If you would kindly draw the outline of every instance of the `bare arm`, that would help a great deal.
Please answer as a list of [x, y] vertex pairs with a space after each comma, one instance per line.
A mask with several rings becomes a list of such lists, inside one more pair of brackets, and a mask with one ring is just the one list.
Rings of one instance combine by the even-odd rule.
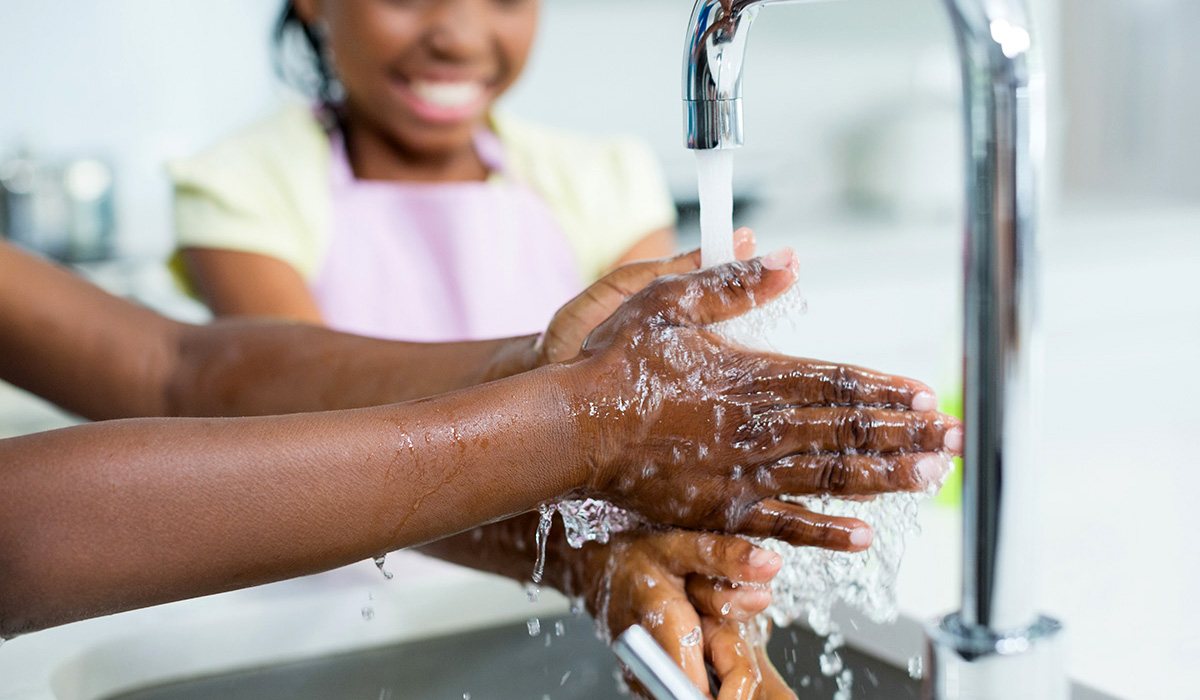
[[202, 248], [186, 248], [181, 251], [182, 258], [190, 273], [200, 296], [216, 316], [271, 317], [317, 324], [323, 324], [322, 315], [305, 281], [293, 267], [279, 259], [264, 255], [238, 251]]
[[532, 369], [538, 362], [534, 336], [465, 343], [422, 344], [369, 339], [302, 324], [227, 319], [203, 327], [179, 323], [107, 294], [70, 273], [0, 243], [0, 377], [91, 419], [173, 415], [224, 416], [275, 414], [377, 405], [426, 397]]
[[420, 543], [527, 510], [542, 501], [557, 498], [585, 483], [589, 459], [578, 449], [587, 443], [564, 392], [571, 372], [548, 368], [435, 399], [377, 408], [265, 418], [215, 419], [141, 419], [103, 422], [0, 441], [0, 635], [7, 636], [86, 617], [315, 572]]

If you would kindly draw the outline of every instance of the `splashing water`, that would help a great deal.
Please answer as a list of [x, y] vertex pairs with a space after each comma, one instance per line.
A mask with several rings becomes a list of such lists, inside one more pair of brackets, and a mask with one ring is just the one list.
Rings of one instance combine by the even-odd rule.
[[908, 674], [912, 679], [919, 680], [923, 678], [923, 659], [921, 655], [917, 654], [910, 658], [907, 665]]
[[853, 671], [847, 668], [843, 670], [836, 680], [837, 688], [832, 700], [852, 700]]
[[698, 645], [702, 640], [702, 631], [700, 627], [696, 626], [689, 632], [679, 639], [680, 645], [686, 647], [692, 647]]
[[[546, 554], [547, 539], [553, 523], [553, 515], [557, 506], [542, 503], [539, 507], [539, 521], [535, 537], [536, 557], [532, 580], [534, 584], [540, 584], [543, 577]], [[530, 598], [531, 603], [537, 601], [536, 595]]]
[[541, 630], [541, 626], [540, 619], [536, 618], [532, 618], [527, 621], [527, 630], [530, 637], [535, 637], [539, 635]]

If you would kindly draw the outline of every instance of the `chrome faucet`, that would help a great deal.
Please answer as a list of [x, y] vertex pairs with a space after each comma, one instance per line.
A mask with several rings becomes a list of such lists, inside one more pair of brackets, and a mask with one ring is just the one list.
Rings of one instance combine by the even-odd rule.
[[[967, 219], [965, 248], [964, 399], [966, 434], [964, 461], [962, 610], [927, 626], [926, 696], [938, 700], [1066, 700], [1068, 693], [1060, 623], [1038, 614], [1030, 563], [1038, 534], [1024, 498], [1037, 492], [1034, 435], [1038, 425], [1034, 392], [1040, 360], [1037, 308], [1035, 227], [1038, 171], [1044, 147], [1044, 81], [1025, 0], [944, 0], [958, 43], [964, 89], [967, 183]], [[762, 6], [790, 0], [697, 0], [686, 37], [683, 83], [687, 147], [698, 150], [738, 148], [743, 143], [741, 82], [749, 27]]]

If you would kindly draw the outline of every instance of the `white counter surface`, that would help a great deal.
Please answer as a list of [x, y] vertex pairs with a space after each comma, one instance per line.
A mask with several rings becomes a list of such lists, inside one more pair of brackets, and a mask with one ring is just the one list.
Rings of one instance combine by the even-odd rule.
[[[1190, 668], [1200, 656], [1200, 619], [1187, 596], [1200, 562], [1192, 500], [1200, 490], [1200, 459], [1191, 448], [1200, 431], [1200, 385], [1195, 364], [1200, 355], [1200, 211], [1096, 213], [1054, 218], [1045, 227], [1044, 325], [1046, 332], [1044, 488], [1036, 513], [1045, 536], [1029, 570], [1038, 574], [1045, 611], [1064, 620], [1069, 634], [1071, 673], [1076, 679], [1122, 698], [1153, 700], [1198, 697]], [[379, 644], [482, 624], [561, 611], [562, 600], [546, 595], [539, 610], [530, 607], [515, 584], [462, 572], [409, 583], [385, 582], [369, 563], [316, 577], [84, 622], [15, 639], [0, 647], [0, 700], [92, 700], [154, 680]], [[757, 227], [762, 250], [790, 244], [802, 253], [802, 287], [811, 311], [780, 346], [796, 354], [848, 361], [919, 377], [943, 389], [953, 383], [960, 251], [956, 227], [838, 224], [787, 237], [776, 233], [798, 229], [783, 212], [748, 221]], [[958, 510], [932, 504], [921, 515], [925, 533], [910, 549], [900, 580], [901, 605], [907, 615], [927, 619], [958, 607]], [[0, 430], [17, 433], [12, 417]], [[364, 620], [364, 607], [374, 608], [372, 620]]]

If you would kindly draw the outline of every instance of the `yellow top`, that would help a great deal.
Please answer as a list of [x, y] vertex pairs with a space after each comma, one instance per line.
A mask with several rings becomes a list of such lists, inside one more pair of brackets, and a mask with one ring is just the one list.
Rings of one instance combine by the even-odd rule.
[[[267, 119], [190, 159], [174, 161], [167, 166], [174, 185], [174, 212], [178, 246], [225, 249], [269, 255], [287, 262], [310, 281], [322, 267], [331, 225], [331, 148], [328, 135], [309, 106], [291, 102]], [[661, 170], [649, 148], [634, 139], [598, 140], [548, 129], [504, 117], [493, 117], [492, 125], [504, 147], [508, 171], [540, 196], [554, 215], [572, 250], [582, 279], [595, 281], [641, 238], [675, 223], [675, 212]], [[170, 265], [186, 289], [192, 287], [177, 256]]]

